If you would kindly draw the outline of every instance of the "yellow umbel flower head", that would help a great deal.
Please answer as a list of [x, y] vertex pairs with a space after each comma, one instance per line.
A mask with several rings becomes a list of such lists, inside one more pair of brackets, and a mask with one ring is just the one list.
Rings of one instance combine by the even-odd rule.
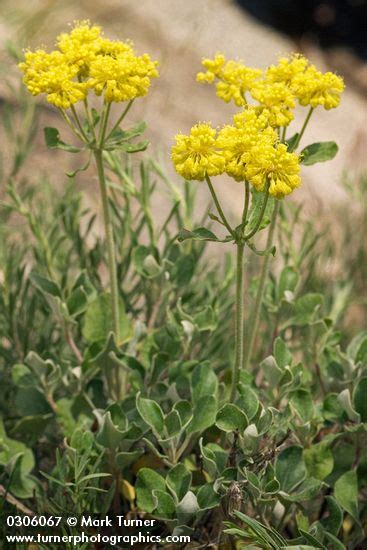
[[42, 50], [37, 50], [34, 52], [26, 51], [24, 62], [20, 63], [19, 67], [24, 73], [23, 81], [32, 95], [37, 95], [41, 93], [45, 93], [49, 102], [62, 109], [67, 109], [72, 105], [85, 98], [87, 92], [85, 84], [73, 80], [78, 73], [78, 67], [75, 65], [69, 65], [64, 55], [58, 51], [54, 51], [49, 54]]
[[260, 103], [261, 108], [269, 110], [269, 122], [272, 127], [287, 126], [293, 120], [294, 116], [291, 110], [295, 107], [295, 103], [293, 95], [288, 86], [282, 82], [278, 82], [272, 83], [264, 80], [254, 83], [251, 89], [251, 96]]
[[179, 134], [175, 136], [176, 143], [172, 148], [172, 152], [171, 157], [177, 172], [183, 177], [188, 180], [204, 180], [206, 175], [211, 176], [215, 176], [223, 173], [225, 168], [225, 159], [217, 144], [216, 130], [212, 128], [210, 124], [204, 123], [200, 123], [192, 127], [189, 135]]
[[286, 144], [271, 145], [264, 142], [253, 147], [248, 157], [248, 161], [246, 165], [246, 177], [255, 188], [259, 191], [264, 191], [268, 181], [269, 185], [269, 194], [278, 199], [280, 199], [287, 195], [300, 185], [299, 166], [299, 157], [294, 153], [288, 153]]
[[225, 57], [221, 54], [216, 54], [213, 60], [205, 59], [201, 62], [207, 70], [206, 72], [199, 72], [197, 76], [197, 81], [212, 83], [216, 79], [218, 80], [216, 87], [216, 92], [218, 97], [227, 103], [233, 100], [237, 106], [242, 106], [246, 104], [245, 93], [250, 90], [254, 82], [261, 76], [262, 72], [260, 69], [254, 69], [246, 66], [240, 61], [230, 60], [226, 62]]
[[113, 56], [109, 55], [103, 55], [97, 56], [90, 66], [90, 77], [87, 83], [88, 87], [94, 89], [96, 95], [104, 94], [105, 101], [110, 102], [119, 102], [129, 100], [146, 95], [150, 86], [150, 79], [158, 76], [157, 68], [157, 62], [152, 62], [148, 53], [137, 58], [132, 52], [132, 50], [127, 48], [126, 50]]
[[331, 72], [322, 73], [315, 68], [312, 64], [305, 72], [298, 75], [293, 79], [292, 88], [294, 94], [298, 99], [300, 104], [304, 106], [308, 105], [314, 108], [320, 105], [328, 110], [337, 107], [340, 102], [340, 96], [345, 87], [343, 79], [337, 75]]
[[63, 33], [58, 36], [56, 45], [65, 56], [65, 57], [70, 64], [78, 66], [80, 73], [84, 75], [88, 73], [88, 67], [100, 49], [101, 27], [94, 25], [92, 26], [88, 20], [76, 22], [70, 33]]
[[280, 82], [285, 84], [290, 87], [291, 87], [295, 77], [300, 74], [304, 73], [307, 67], [309, 62], [305, 57], [300, 54], [293, 54], [292, 56], [279, 58], [277, 65], [272, 65], [267, 69], [266, 74], [266, 81], [273, 83]]
[[268, 118], [266, 112], [258, 114], [256, 108], [252, 107], [247, 107], [244, 111], [234, 116], [234, 125], [227, 125], [222, 128], [219, 133], [217, 143], [222, 150], [226, 161], [226, 173], [237, 181], [242, 181], [246, 179], [246, 165], [250, 151], [255, 146], [265, 143], [270, 144], [274, 144], [277, 138], [275, 130], [268, 125]]
[[103, 95], [106, 102], [118, 102], [130, 100], [145, 95], [149, 88], [151, 78], [158, 76], [157, 63], [151, 60], [148, 54], [137, 57], [130, 42], [113, 41], [103, 38], [100, 26], [91, 25], [89, 21], [82, 21], [76, 23], [69, 33], [62, 33], [57, 40], [58, 49], [48, 53], [41, 49], [26, 52], [24, 61], [18, 65], [24, 73], [24, 82], [30, 92], [34, 95], [45, 93], [49, 102], [62, 109], [67, 109], [79, 101], [84, 100], [89, 90], [94, 90], [97, 95]]

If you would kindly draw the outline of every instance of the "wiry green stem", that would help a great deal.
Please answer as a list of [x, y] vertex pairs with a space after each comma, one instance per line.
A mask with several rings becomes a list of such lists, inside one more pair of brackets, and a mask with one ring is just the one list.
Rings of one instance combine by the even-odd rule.
[[244, 243], [237, 243], [237, 250], [236, 281], [236, 301], [235, 305], [236, 309], [235, 318], [235, 359], [233, 367], [230, 401], [233, 402], [235, 398], [237, 386], [241, 370], [243, 368], [244, 348]]
[[[253, 317], [250, 325], [251, 327], [248, 337], [248, 341], [244, 367], [247, 371], [249, 367], [259, 326], [260, 317], [266, 282], [268, 277], [270, 259], [271, 255], [268, 253], [264, 259], [262, 266], [258, 290], [257, 291]], [[273, 244], [276, 224], [279, 208], [279, 201], [276, 199], [270, 226], [267, 238], [266, 249], [269, 250]]]
[[120, 325], [119, 320], [118, 291], [118, 287], [116, 263], [115, 248], [112, 223], [111, 222], [108, 201], [107, 186], [104, 169], [103, 160], [103, 151], [100, 149], [96, 149], [94, 153], [97, 169], [101, 196], [107, 249], [111, 296], [113, 320], [113, 329], [117, 342], [119, 342], [119, 329]]
[[213, 186], [209, 176], [207, 174], [206, 177], [206, 181], [208, 185], [211, 194], [219, 215], [224, 225], [230, 234], [234, 237], [235, 237], [233, 229], [231, 227], [228, 222], [219, 202], [217, 197]]

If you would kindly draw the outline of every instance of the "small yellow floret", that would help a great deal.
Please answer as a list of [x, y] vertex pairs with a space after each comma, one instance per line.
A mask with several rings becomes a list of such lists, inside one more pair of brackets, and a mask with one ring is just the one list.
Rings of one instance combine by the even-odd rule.
[[226, 160], [226, 173], [237, 181], [242, 181], [246, 179], [246, 164], [248, 161], [251, 150], [254, 146], [259, 146], [262, 144], [274, 144], [277, 138], [275, 130], [268, 125], [268, 121], [265, 112], [258, 115], [255, 107], [247, 107], [244, 111], [234, 116], [234, 126], [227, 125], [222, 128], [219, 133], [217, 143], [222, 150]]
[[293, 93], [298, 99], [300, 104], [304, 106], [308, 105], [314, 108], [321, 104], [327, 110], [338, 107], [340, 101], [340, 96], [345, 87], [343, 79], [335, 74], [331, 72], [322, 73], [315, 68], [312, 64], [304, 73], [300, 74], [295, 77], [292, 85]]
[[87, 83], [88, 88], [93, 88], [97, 96], [103, 94], [106, 102], [119, 102], [129, 100], [146, 95], [150, 86], [150, 79], [158, 76], [157, 66], [157, 62], [152, 62], [148, 53], [137, 58], [129, 48], [124, 51], [114, 56], [106, 55], [97, 56], [90, 66], [90, 77]]
[[303, 56], [299, 54], [293, 54], [292, 56], [280, 58], [277, 65], [272, 65], [267, 69], [266, 73], [266, 77], [267, 81], [272, 83], [281, 82], [291, 87], [294, 79], [297, 75], [302, 74], [306, 69], [309, 63], [307, 59]]
[[32, 95], [37, 95], [41, 93], [45, 93], [49, 102], [60, 108], [65, 109], [85, 98], [87, 92], [85, 84], [73, 81], [78, 72], [78, 68], [74, 65], [69, 65], [64, 55], [58, 51], [54, 51], [49, 54], [42, 50], [37, 50], [34, 52], [29, 51], [25, 53], [25, 61], [19, 64], [19, 68], [24, 72], [24, 76], [23, 81]]
[[204, 180], [206, 175], [211, 176], [215, 176], [224, 172], [225, 166], [225, 159], [217, 144], [216, 131], [208, 124], [204, 123], [200, 123], [191, 128], [190, 135], [177, 134], [175, 138], [176, 143], [172, 148], [172, 153], [171, 157], [177, 172], [183, 177], [188, 180]]
[[278, 199], [280, 199], [287, 195], [300, 185], [299, 166], [299, 157], [294, 153], [288, 152], [285, 144], [279, 144], [275, 147], [272, 145], [263, 143], [252, 148], [246, 167], [246, 177], [254, 186], [259, 191], [264, 191], [267, 182], [269, 182], [269, 194]]
[[262, 107], [269, 111], [269, 122], [272, 127], [287, 126], [293, 120], [294, 116], [291, 110], [295, 107], [295, 103], [293, 95], [287, 85], [281, 82], [272, 83], [264, 80], [254, 84], [251, 90], [252, 97], [260, 103]]
[[103, 37], [101, 28], [86, 21], [76, 23], [69, 33], [62, 33], [57, 40], [57, 45], [59, 49], [48, 53], [38, 48], [35, 52], [27, 51], [23, 62], [19, 64], [19, 68], [24, 72], [24, 82], [30, 92], [34, 95], [45, 93], [49, 102], [62, 109], [67, 109], [72, 105], [85, 98], [89, 90], [93, 89], [97, 95], [104, 95], [104, 99], [108, 102], [121, 102], [145, 95], [149, 88], [151, 78], [158, 77], [157, 62], [151, 61], [149, 55], [135, 56], [131, 42], [112, 41]]
[[207, 70], [205, 73], [201, 72], [197, 74], [197, 81], [204, 82], [213, 83], [215, 79], [219, 79], [216, 85], [216, 92], [218, 97], [227, 103], [233, 100], [237, 106], [242, 106], [246, 104], [245, 93], [250, 90], [255, 81], [261, 76], [262, 72], [260, 69], [255, 69], [245, 66], [242, 62], [232, 60], [226, 61], [224, 56], [217, 53], [213, 60], [208, 59], [204, 59], [202, 63]]
[[88, 64], [93, 60], [100, 49], [101, 29], [100, 27], [95, 25], [91, 26], [90, 22], [86, 20], [87, 21], [76, 22], [70, 33], [63, 33], [58, 36], [56, 44], [67, 60], [71, 64], [76, 64], [82, 74], [86, 74], [88, 70]]

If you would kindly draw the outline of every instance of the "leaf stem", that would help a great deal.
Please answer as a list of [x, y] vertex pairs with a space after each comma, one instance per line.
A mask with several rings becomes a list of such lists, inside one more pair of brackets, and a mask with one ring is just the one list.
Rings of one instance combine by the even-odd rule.
[[[252, 322], [249, 336], [244, 368], [247, 370], [249, 367], [257, 334], [260, 318], [261, 310], [264, 294], [266, 281], [268, 276], [270, 260], [270, 254], [267, 254], [263, 261], [259, 284], [256, 296], [255, 304]], [[270, 226], [267, 238], [266, 249], [270, 249], [273, 245], [276, 224], [279, 208], [279, 201], [276, 199]]]
[[231, 235], [235, 238], [235, 235], [233, 230], [229, 224], [221, 207], [217, 197], [213, 186], [209, 176], [207, 175], [206, 174], [205, 178], [216, 207], [219, 215], [222, 220], [224, 225]]

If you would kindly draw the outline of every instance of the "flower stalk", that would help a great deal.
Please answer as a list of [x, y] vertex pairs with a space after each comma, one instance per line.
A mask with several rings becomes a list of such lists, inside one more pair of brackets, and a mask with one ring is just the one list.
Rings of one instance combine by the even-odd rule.
[[103, 161], [103, 149], [98, 148], [94, 152], [94, 156], [96, 164], [100, 191], [102, 203], [104, 225], [108, 259], [108, 266], [110, 283], [113, 329], [118, 344], [120, 337], [119, 306], [119, 299], [115, 247], [112, 223], [110, 217], [110, 213], [108, 201], [107, 185], [105, 175]]

